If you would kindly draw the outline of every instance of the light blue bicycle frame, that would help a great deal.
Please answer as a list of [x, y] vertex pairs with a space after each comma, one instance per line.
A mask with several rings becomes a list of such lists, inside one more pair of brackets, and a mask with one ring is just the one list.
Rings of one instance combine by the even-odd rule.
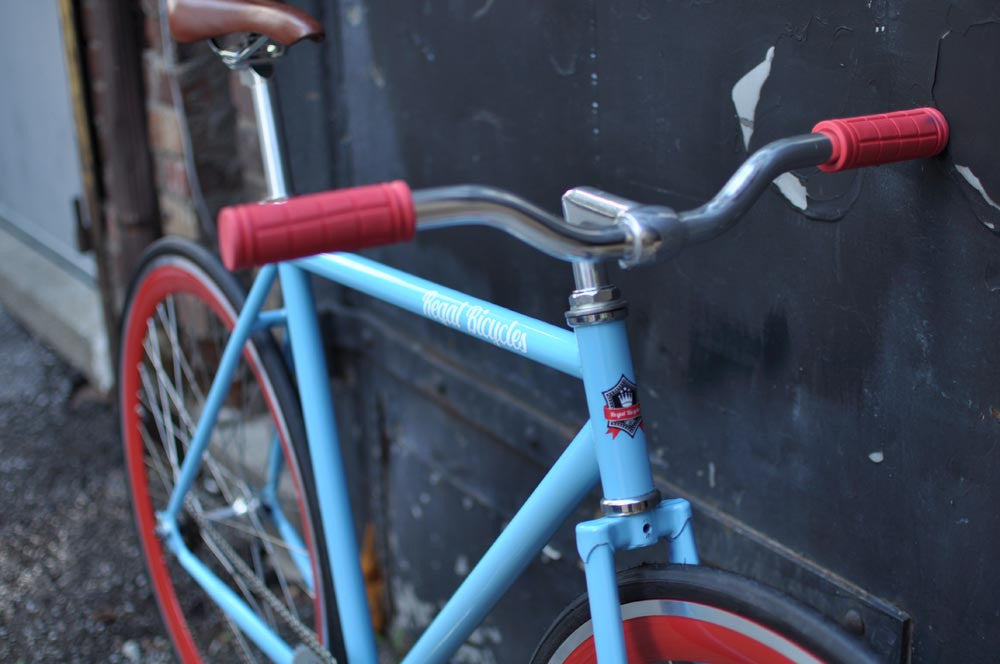
[[[349, 662], [376, 664], [377, 660], [331, 396], [309, 273], [349, 286], [583, 380], [592, 420], [582, 429], [403, 660], [405, 664], [446, 662], [600, 479], [606, 499], [646, 495], [653, 489], [643, 428], [633, 435], [607, 427], [603, 392], [624, 378], [635, 381], [623, 320], [592, 325], [569, 332], [353, 254], [325, 254], [261, 269], [230, 337], [167, 509], [160, 516], [169, 546], [184, 566], [246, 634], [276, 662], [291, 662], [294, 647], [281, 641], [233, 592], [187, 549], [174, 525], [185, 495], [194, 479], [244, 344], [255, 329], [285, 323], [302, 404], [320, 511]], [[671, 562], [697, 563], [688, 503], [676, 498], [635, 516], [604, 517], [577, 526], [578, 549], [585, 564], [599, 662], [625, 664], [624, 645], [613, 558], [614, 550], [646, 546], [667, 537], [671, 543]], [[261, 502], [276, 507], [273, 494], [282, 456], [276, 441]], [[263, 302], [278, 272], [286, 308], [278, 311], [261, 311]], [[273, 510], [276, 528], [295, 550], [302, 550], [301, 541], [278, 509]], [[303, 555], [294, 561], [312, 587], [309, 561]]]
[[[309, 275], [314, 275], [348, 286], [582, 380], [591, 417], [404, 658], [403, 664], [444, 663], [463, 643], [599, 480], [606, 500], [630, 500], [654, 492], [644, 432], [640, 425], [630, 432], [609, 426], [604, 393], [622, 381], [636, 383], [623, 320], [604, 322], [565, 330], [353, 254], [324, 254], [261, 268], [227, 343], [167, 508], [158, 514], [158, 528], [178, 560], [240, 629], [276, 662], [291, 662], [296, 648], [282, 640], [247, 604], [185, 547], [176, 521], [211, 439], [211, 433], [246, 342], [255, 330], [285, 324], [302, 406], [324, 535], [349, 664], [377, 664], [375, 642], [360, 564], [323, 347]], [[673, 498], [635, 515], [605, 517], [576, 525], [577, 546], [584, 563], [596, 649], [601, 664], [627, 664], [614, 565], [614, 552], [669, 540], [671, 562], [697, 564], [688, 502]], [[255, 89], [262, 143], [272, 195], [284, 195], [284, 184], [266, 85]], [[261, 503], [277, 509], [276, 486], [283, 460], [277, 439], [270, 455], [267, 484], [261, 490]], [[293, 550], [305, 550], [300, 538], [278, 509], [271, 510], [272, 523]], [[279, 275], [285, 307], [279, 311], [262, 311], [263, 302]], [[312, 591], [321, 592], [304, 555], [293, 559]]]

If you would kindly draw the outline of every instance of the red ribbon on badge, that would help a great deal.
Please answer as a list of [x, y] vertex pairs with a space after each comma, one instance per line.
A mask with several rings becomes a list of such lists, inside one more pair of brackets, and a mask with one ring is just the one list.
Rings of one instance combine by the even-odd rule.
[[[604, 415], [609, 424], [612, 422], [623, 422], [641, 417], [641, 406], [637, 404], [631, 406], [620, 408], [615, 408], [607, 406], [604, 407]], [[616, 439], [617, 435], [625, 429], [617, 427], [609, 426], [606, 432], [612, 435], [612, 439]], [[643, 428], [641, 421], [638, 427]]]
[[641, 406], [637, 404], [631, 406], [620, 408], [614, 408], [607, 406], [604, 407], [604, 411], [605, 419], [609, 421], [626, 421], [639, 417], [641, 413]]

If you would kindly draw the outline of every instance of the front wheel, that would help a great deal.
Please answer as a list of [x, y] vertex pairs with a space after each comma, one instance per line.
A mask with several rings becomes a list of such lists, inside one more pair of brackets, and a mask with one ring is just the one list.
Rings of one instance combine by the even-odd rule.
[[[618, 573], [619, 589], [628, 664], [660, 664], [666, 662], [701, 662], [707, 664], [816, 664], [822, 662], [865, 664], [879, 661], [860, 642], [820, 615], [789, 598], [756, 582], [721, 570], [697, 566], [656, 566], [648, 565]], [[597, 662], [587, 596], [583, 595], [567, 608], [545, 635], [532, 660], [532, 664], [591, 664]]]

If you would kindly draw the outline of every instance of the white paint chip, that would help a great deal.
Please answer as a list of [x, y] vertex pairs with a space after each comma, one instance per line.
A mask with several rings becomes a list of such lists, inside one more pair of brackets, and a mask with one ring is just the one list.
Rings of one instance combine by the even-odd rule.
[[753, 133], [756, 108], [759, 101], [761, 89], [769, 76], [776, 47], [772, 46], [767, 50], [764, 60], [753, 68], [737, 81], [732, 90], [732, 100], [740, 121], [744, 144], [748, 148]]
[[805, 210], [808, 204], [807, 197], [807, 189], [800, 179], [791, 173], [783, 173], [773, 181], [779, 190], [793, 206], [801, 210]]
[[562, 554], [559, 550], [555, 548], [550, 545], [546, 545], [542, 551], [542, 555], [543, 561], [557, 561], [562, 558]]
[[869, 459], [874, 463], [879, 464], [884, 461], [884, 453], [881, 451], [875, 451], [868, 455]]
[[[737, 81], [732, 90], [732, 99], [740, 124], [744, 145], [748, 150], [754, 130], [755, 116], [762, 88], [770, 73], [776, 47], [772, 46], [767, 49], [764, 60], [753, 68]], [[792, 173], [785, 173], [775, 179], [774, 183], [782, 195], [797, 209], [805, 210], [808, 204], [806, 186]]]
[[955, 165], [956, 170], [973, 188], [977, 190], [986, 202], [995, 209], [1000, 210], [1000, 204], [993, 200], [986, 191], [979, 178], [973, 173], [969, 167], [962, 165]]
[[437, 611], [436, 605], [419, 599], [413, 584], [396, 581], [393, 585], [393, 597], [395, 608], [395, 613], [393, 622], [396, 627], [422, 629], [428, 625]]

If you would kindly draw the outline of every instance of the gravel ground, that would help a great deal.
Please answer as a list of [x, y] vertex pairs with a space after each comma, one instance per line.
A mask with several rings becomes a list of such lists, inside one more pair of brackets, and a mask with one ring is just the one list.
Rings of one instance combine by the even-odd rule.
[[123, 470], [123, 462], [113, 406], [96, 398], [77, 373], [22, 329], [0, 307], [0, 662], [167, 662], [173, 659], [137, 546]]

